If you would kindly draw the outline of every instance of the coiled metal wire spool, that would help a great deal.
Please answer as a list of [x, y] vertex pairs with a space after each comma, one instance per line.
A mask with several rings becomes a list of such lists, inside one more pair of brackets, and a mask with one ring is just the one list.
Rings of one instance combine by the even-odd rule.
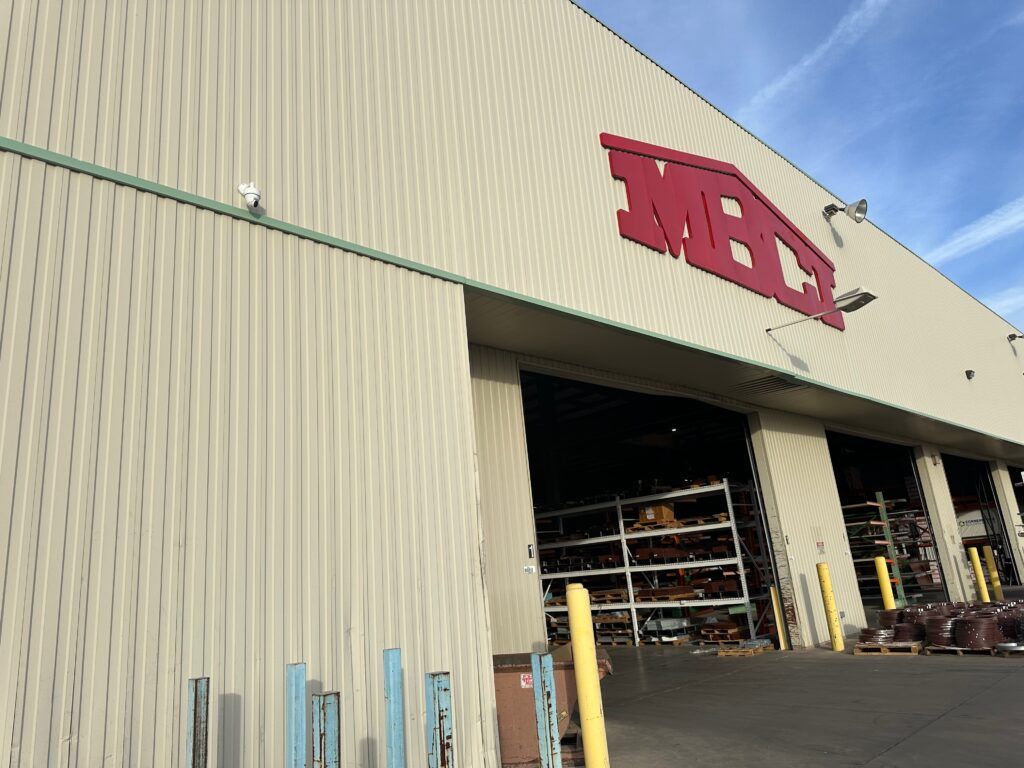
[[1015, 641], [1021, 638], [1020, 630], [1021, 618], [1021, 613], [1019, 608], [1015, 607], [1009, 607], [999, 612], [996, 617], [997, 623], [1000, 631], [1005, 640], [1010, 641]]
[[929, 644], [937, 646], [951, 646], [955, 644], [955, 634], [956, 624], [960, 620], [954, 617], [940, 616], [935, 616], [926, 618], [925, 623], [926, 637]]
[[861, 630], [860, 635], [860, 642], [880, 644], [887, 644], [895, 641], [895, 634], [894, 630], [885, 628], [878, 629], [872, 628], [866, 628]]
[[926, 606], [917, 606], [904, 609], [904, 613], [903, 622], [910, 623], [920, 626], [923, 634], [926, 619], [932, 616], [942, 615], [935, 607], [930, 604]]
[[895, 624], [900, 622], [902, 618], [902, 611], [898, 609], [879, 610], [878, 617], [879, 625], [883, 628], [890, 628]]
[[977, 615], [973, 616], [965, 616], [958, 620], [955, 631], [956, 645], [959, 647], [974, 650], [981, 650], [990, 649], [1003, 640], [997, 622], [994, 615]]
[[893, 624], [894, 638], [895, 642], [907, 642], [923, 640], [926, 634], [924, 626], [919, 624], [907, 622]]

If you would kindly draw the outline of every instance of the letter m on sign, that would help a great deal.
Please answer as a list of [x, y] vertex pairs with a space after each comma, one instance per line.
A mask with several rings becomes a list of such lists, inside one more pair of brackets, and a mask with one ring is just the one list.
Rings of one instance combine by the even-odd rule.
[[[607, 134], [601, 134], [602, 145], [608, 149], [611, 175], [624, 184], [628, 206], [617, 213], [620, 235], [661, 253], [669, 252], [675, 259], [684, 254], [686, 263], [762, 295], [808, 316], [826, 313], [821, 321], [842, 331], [844, 324], [842, 314], [834, 310], [835, 267], [832, 262], [763, 195], [736, 167], [726, 163]], [[796, 273], [807, 277], [798, 287], [787, 283], [779, 246], [792, 259]], [[739, 261], [734, 254], [737, 248], [747, 256]]]

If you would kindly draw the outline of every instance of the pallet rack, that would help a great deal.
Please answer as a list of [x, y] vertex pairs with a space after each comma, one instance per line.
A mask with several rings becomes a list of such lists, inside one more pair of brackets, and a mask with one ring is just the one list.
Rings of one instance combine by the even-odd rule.
[[[877, 492], [873, 501], [842, 506], [851, 553], [859, 584], [867, 585], [870, 590], [877, 585], [877, 576], [874, 567], [874, 557], [884, 556], [889, 569], [898, 608], [906, 606], [909, 598], [923, 597], [923, 594], [908, 594], [907, 577], [916, 579], [926, 572], [938, 591], [943, 588], [930, 524], [924, 509], [902, 508], [907, 499], [886, 499], [881, 492]], [[926, 571], [913, 569], [913, 563], [928, 565]]]
[[[755, 620], [747, 583], [730, 488], [728, 479], [718, 483], [665, 493], [628, 498], [616, 497], [604, 502], [537, 514], [536, 520], [559, 520], [584, 514], [614, 511], [617, 533], [541, 542], [538, 546], [540, 551], [557, 549], [568, 550], [603, 544], [619, 544], [622, 566], [552, 572], [542, 572], [541, 579], [546, 583], [545, 598], [549, 592], [552, 581], [560, 579], [568, 580], [598, 576], [623, 577], [626, 600], [606, 603], [592, 602], [591, 612], [628, 611], [633, 644], [639, 645], [642, 626], [636, 612], [666, 609], [688, 609], [743, 606], [751, 638], [755, 636]], [[734, 597], [649, 601], [637, 601], [634, 577], [668, 571], [723, 569], [735, 568], [741, 595]], [[728, 531], [731, 535], [732, 557], [681, 561], [644, 565], [635, 563], [630, 547], [632, 542], [659, 537], [709, 533], [716, 531]], [[723, 495], [726, 510], [725, 519], [695, 524], [626, 531], [623, 509]], [[545, 612], [550, 614], [567, 613], [567, 606], [545, 604]]]

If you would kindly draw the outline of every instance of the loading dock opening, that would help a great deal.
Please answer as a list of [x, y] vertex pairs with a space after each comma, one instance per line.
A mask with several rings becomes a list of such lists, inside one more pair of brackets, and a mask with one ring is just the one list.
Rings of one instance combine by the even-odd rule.
[[597, 639], [603, 644], [676, 643], [691, 638], [731, 640], [775, 633], [769, 591], [774, 571], [765, 535], [763, 513], [744, 415], [684, 397], [629, 390], [523, 370], [521, 378], [533, 500], [549, 639], [555, 643], [567, 640], [564, 604], [565, 586], [571, 581], [582, 581], [592, 592]]
[[1020, 582], [1009, 546], [1009, 539], [989, 467], [985, 462], [943, 453], [942, 459], [964, 548], [977, 547], [991, 546], [1002, 583], [1016, 585]]
[[862, 602], [866, 610], [882, 608], [882, 601], [874, 560], [878, 555], [885, 558], [891, 576], [894, 595], [899, 605], [944, 601], [947, 596], [931, 518], [923, 498], [911, 448], [836, 432], [827, 432], [828, 444], [843, 512], [845, 526]]
[[1024, 467], [1009, 466], [1008, 469], [1013, 487], [1018, 509], [1022, 522], [1024, 522]]

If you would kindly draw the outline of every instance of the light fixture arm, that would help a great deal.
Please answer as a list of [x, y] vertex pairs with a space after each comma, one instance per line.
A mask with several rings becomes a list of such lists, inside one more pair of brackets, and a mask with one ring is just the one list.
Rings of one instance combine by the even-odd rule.
[[840, 212], [842, 208], [832, 202], [824, 207], [823, 211], [823, 215], [826, 220], [830, 221], [833, 216]]
[[827, 315], [840, 311], [837, 307], [829, 310], [808, 316], [773, 327], [766, 329], [766, 333], [770, 333], [776, 330], [804, 322], [811, 320], [818, 319]]

